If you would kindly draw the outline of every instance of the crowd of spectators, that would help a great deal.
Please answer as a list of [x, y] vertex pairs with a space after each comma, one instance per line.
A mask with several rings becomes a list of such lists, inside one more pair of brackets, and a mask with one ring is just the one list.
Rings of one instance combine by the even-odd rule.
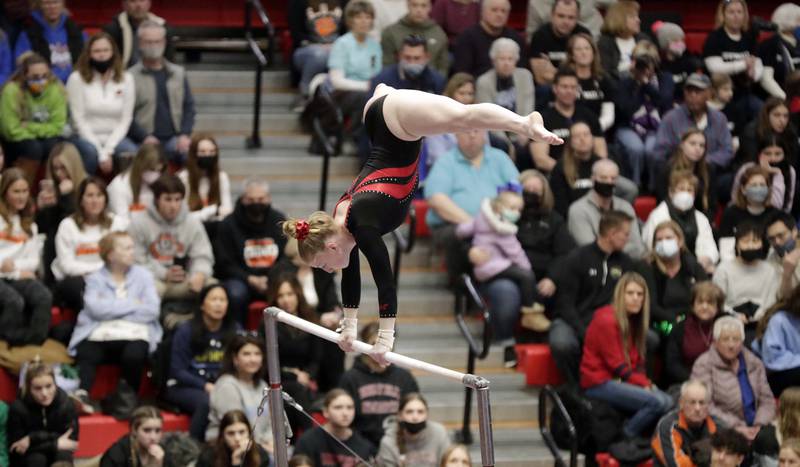
[[[637, 1], [530, 0], [526, 35], [509, 27], [509, 0], [290, 0], [288, 14], [301, 106], [313, 99], [316, 86], [325, 86], [346, 118], [346, 148], [365, 157], [370, 147], [361, 122], [364, 103], [378, 83], [445, 95], [465, 104], [495, 103], [523, 116], [540, 110], [546, 126], [567, 141], [562, 147], [530, 142], [502, 132], [471, 131], [427, 138], [423, 145], [422, 190], [434, 243], [442, 247], [453, 288], [464, 271], [476, 278], [493, 314], [494, 338], [503, 349], [506, 366], [515, 367], [517, 323], [547, 341], [568, 389], [605, 403], [624, 416], [623, 438], [652, 440], [653, 456], [660, 465], [738, 465], [743, 462], [797, 462], [800, 455], [800, 395], [800, 250], [797, 227], [800, 105], [800, 6], [781, 4], [771, 17], [776, 30], [766, 38], [751, 24], [746, 0], [722, 0], [700, 56], [687, 50], [684, 31], [675, 23], [642, 24]], [[51, 364], [28, 364], [19, 398], [9, 408], [7, 445], [13, 465], [39, 466], [71, 461], [78, 442], [77, 414], [120, 409], [90, 399], [98, 365], [113, 363], [121, 368], [120, 393], [138, 394], [144, 365], [151, 361], [161, 375], [157, 390], [162, 402], [191, 415], [190, 436], [206, 445], [197, 465], [267, 465], [273, 448], [268, 418], [257, 416], [265, 374], [262, 336], [246, 330], [249, 303], [258, 298], [334, 330], [342, 313], [332, 275], [304, 266], [277, 226], [286, 217], [272, 206], [268, 181], [252, 177], [236, 200], [214, 135], [195, 132], [195, 103], [185, 68], [175, 63], [168, 24], [150, 10], [150, 0], [123, 0], [124, 9], [100, 33], [86, 35], [62, 0], [40, 0], [22, 23], [0, 33], [0, 160], [5, 167], [0, 182], [0, 338], [17, 347], [59, 340], [78, 366], [78, 387], [63, 390]], [[305, 408], [318, 402], [326, 423], [315, 429], [293, 409], [286, 410], [290, 424], [304, 434], [295, 440], [293, 465], [351, 465], [373, 456], [385, 465], [462, 465], [470, 459], [464, 447], [451, 444], [443, 425], [428, 418], [429, 406], [411, 373], [361, 357], [345, 372], [343, 354], [286, 326], [280, 328], [282, 371], [288, 393]], [[161, 413], [149, 405], [127, 411], [131, 431], [106, 452], [100, 465], [177, 465], [163, 445]], [[77, 319], [49, 327], [52, 305], [75, 311]], [[655, 197], [656, 208], [640, 215], [640, 196]], [[376, 339], [376, 326], [366, 325], [360, 335], [366, 343]]]

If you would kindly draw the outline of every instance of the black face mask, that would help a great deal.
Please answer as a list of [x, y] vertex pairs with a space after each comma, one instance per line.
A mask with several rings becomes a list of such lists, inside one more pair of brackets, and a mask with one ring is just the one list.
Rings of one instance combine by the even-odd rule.
[[109, 59], [104, 61], [99, 61], [94, 59], [90, 59], [90, 63], [91, 67], [98, 71], [101, 74], [106, 72], [113, 64], [113, 60]]
[[762, 259], [763, 255], [762, 249], [743, 249], [739, 252], [742, 259], [746, 262], [752, 262], [759, 259]]
[[411, 434], [416, 434], [420, 432], [426, 428], [426, 421], [423, 421], [415, 423], [408, 422], [404, 421], [399, 422], [400, 427], [406, 431]]
[[536, 210], [540, 207], [541, 203], [541, 195], [536, 193], [528, 192], [523, 192], [524, 208], [527, 210]]
[[262, 221], [265, 217], [270, 208], [270, 205], [265, 203], [254, 203], [252, 204], [244, 205], [244, 210], [246, 215], [250, 220], [257, 221]]
[[615, 185], [610, 183], [600, 182], [595, 181], [593, 185], [594, 191], [599, 195], [605, 198], [612, 197], [614, 193]]
[[198, 157], [196, 162], [198, 167], [203, 170], [209, 170], [213, 168], [216, 162], [216, 156], [206, 156], [204, 157]]

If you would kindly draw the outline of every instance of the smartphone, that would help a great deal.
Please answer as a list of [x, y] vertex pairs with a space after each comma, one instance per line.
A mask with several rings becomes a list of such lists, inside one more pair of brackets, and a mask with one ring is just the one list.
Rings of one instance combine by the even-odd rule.
[[45, 179], [47, 178], [40, 180], [39, 185], [39, 191], [42, 192], [47, 192], [54, 193], [55, 191], [55, 187], [54, 183], [52, 179]]
[[184, 256], [175, 256], [173, 259], [173, 265], [175, 266], [179, 266], [185, 270], [188, 262], [188, 257]]

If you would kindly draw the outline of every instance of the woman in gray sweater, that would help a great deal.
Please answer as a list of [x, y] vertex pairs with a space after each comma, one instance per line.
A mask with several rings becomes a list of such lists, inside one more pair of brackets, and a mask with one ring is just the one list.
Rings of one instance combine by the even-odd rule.
[[410, 393], [401, 399], [397, 419], [389, 424], [380, 444], [378, 455], [379, 465], [386, 467], [438, 467], [445, 450], [450, 446], [451, 442], [443, 425], [437, 422], [428, 420], [428, 404], [420, 393]]
[[217, 440], [221, 418], [230, 410], [239, 410], [245, 413], [251, 426], [254, 426], [253, 435], [256, 442], [269, 452], [272, 452], [272, 437], [267, 406], [261, 417], [256, 414], [262, 399], [262, 390], [267, 384], [263, 378], [264, 371], [262, 343], [256, 336], [249, 334], [234, 337], [226, 349], [223, 361], [221, 373], [215, 384], [210, 396], [209, 425], [206, 432], [206, 442]]

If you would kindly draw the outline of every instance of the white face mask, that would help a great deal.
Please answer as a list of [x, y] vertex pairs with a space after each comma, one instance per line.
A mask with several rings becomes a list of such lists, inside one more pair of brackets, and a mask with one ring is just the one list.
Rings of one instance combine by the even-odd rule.
[[149, 170], [142, 173], [142, 180], [145, 184], [150, 185], [156, 181], [160, 176], [161, 174], [159, 171]]
[[655, 252], [659, 257], [664, 258], [672, 258], [679, 252], [679, 248], [678, 243], [676, 239], [664, 239], [657, 242], [655, 246]]
[[681, 211], [686, 211], [690, 209], [694, 206], [695, 197], [693, 193], [686, 191], [680, 191], [671, 196], [671, 201], [673, 206], [677, 209]]

